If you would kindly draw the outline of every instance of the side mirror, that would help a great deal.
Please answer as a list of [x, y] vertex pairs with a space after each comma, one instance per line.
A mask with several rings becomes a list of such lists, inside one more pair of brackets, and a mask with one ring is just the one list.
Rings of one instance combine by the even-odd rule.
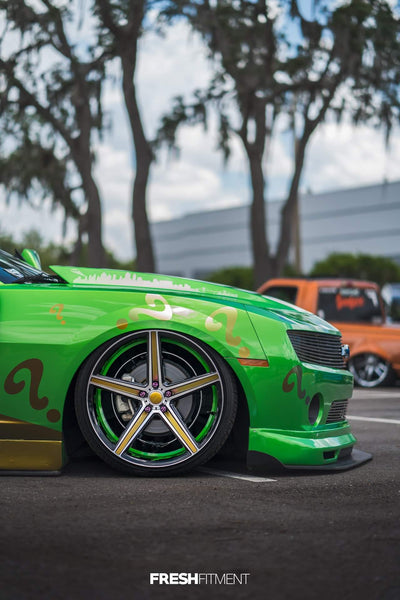
[[26, 263], [39, 270], [41, 270], [41, 261], [39, 255], [36, 250], [30, 249], [24, 249], [21, 253], [21, 257]]

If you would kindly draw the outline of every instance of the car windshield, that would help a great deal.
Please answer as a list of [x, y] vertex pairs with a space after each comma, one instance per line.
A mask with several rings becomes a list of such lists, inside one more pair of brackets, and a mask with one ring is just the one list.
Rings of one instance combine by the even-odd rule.
[[347, 322], [380, 323], [384, 321], [384, 316], [379, 296], [377, 290], [373, 288], [362, 288], [350, 286], [348, 287], [322, 287], [319, 289], [318, 304], [318, 315], [328, 321]]
[[29, 265], [19, 258], [15, 257], [4, 251], [0, 250], [0, 282], [7, 284], [18, 282], [20, 280], [28, 280], [38, 278], [49, 278], [48, 274], [33, 267], [34, 266]]

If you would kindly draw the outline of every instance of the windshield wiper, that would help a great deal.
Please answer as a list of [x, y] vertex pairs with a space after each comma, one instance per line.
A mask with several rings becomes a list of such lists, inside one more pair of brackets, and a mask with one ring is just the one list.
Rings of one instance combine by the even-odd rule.
[[20, 284], [25, 283], [61, 283], [61, 281], [58, 277], [47, 275], [43, 273], [41, 274], [40, 274], [24, 276], [16, 280], [14, 283]]

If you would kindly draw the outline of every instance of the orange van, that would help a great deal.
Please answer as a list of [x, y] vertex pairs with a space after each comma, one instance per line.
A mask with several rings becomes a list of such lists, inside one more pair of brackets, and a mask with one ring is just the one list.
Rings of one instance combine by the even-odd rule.
[[400, 325], [387, 324], [384, 305], [378, 285], [372, 282], [346, 279], [325, 279], [282, 278], [268, 280], [257, 291], [262, 294], [278, 298], [301, 307], [316, 314], [334, 325], [341, 331], [344, 343], [350, 346], [350, 358], [347, 366], [353, 374], [356, 383], [361, 386], [371, 388], [381, 385], [389, 385], [394, 383], [395, 379], [400, 377]]

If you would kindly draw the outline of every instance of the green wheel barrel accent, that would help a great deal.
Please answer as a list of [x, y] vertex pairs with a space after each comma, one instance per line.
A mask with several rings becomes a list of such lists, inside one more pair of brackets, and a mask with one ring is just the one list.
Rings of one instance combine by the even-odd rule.
[[113, 442], [117, 442], [118, 438], [113, 431], [109, 425], [107, 420], [104, 415], [101, 403], [101, 395], [100, 390], [96, 390], [95, 397], [95, 407], [97, 418], [104, 430], [109, 439]]
[[189, 337], [172, 332], [156, 330], [147, 330], [123, 336], [105, 344], [92, 355], [78, 377], [76, 401], [76, 412], [81, 429], [93, 450], [114, 467], [124, 471], [148, 475], [159, 475], [183, 472], [208, 460], [220, 449], [230, 432], [236, 413], [236, 392], [234, 380], [227, 366], [211, 349]]
[[[101, 394], [99, 388], [95, 394], [95, 404], [97, 417], [103, 428], [106, 433], [111, 441], [116, 442], [118, 438], [113, 431], [109, 425], [107, 420], [104, 415], [101, 404]], [[109, 367], [113, 364], [113, 362], [119, 358], [123, 353], [127, 351], [127, 348], [123, 347], [106, 362], [103, 366], [101, 372], [102, 375], [107, 375]], [[129, 346], [129, 348], [132, 348], [141, 342], [137, 341]]]

